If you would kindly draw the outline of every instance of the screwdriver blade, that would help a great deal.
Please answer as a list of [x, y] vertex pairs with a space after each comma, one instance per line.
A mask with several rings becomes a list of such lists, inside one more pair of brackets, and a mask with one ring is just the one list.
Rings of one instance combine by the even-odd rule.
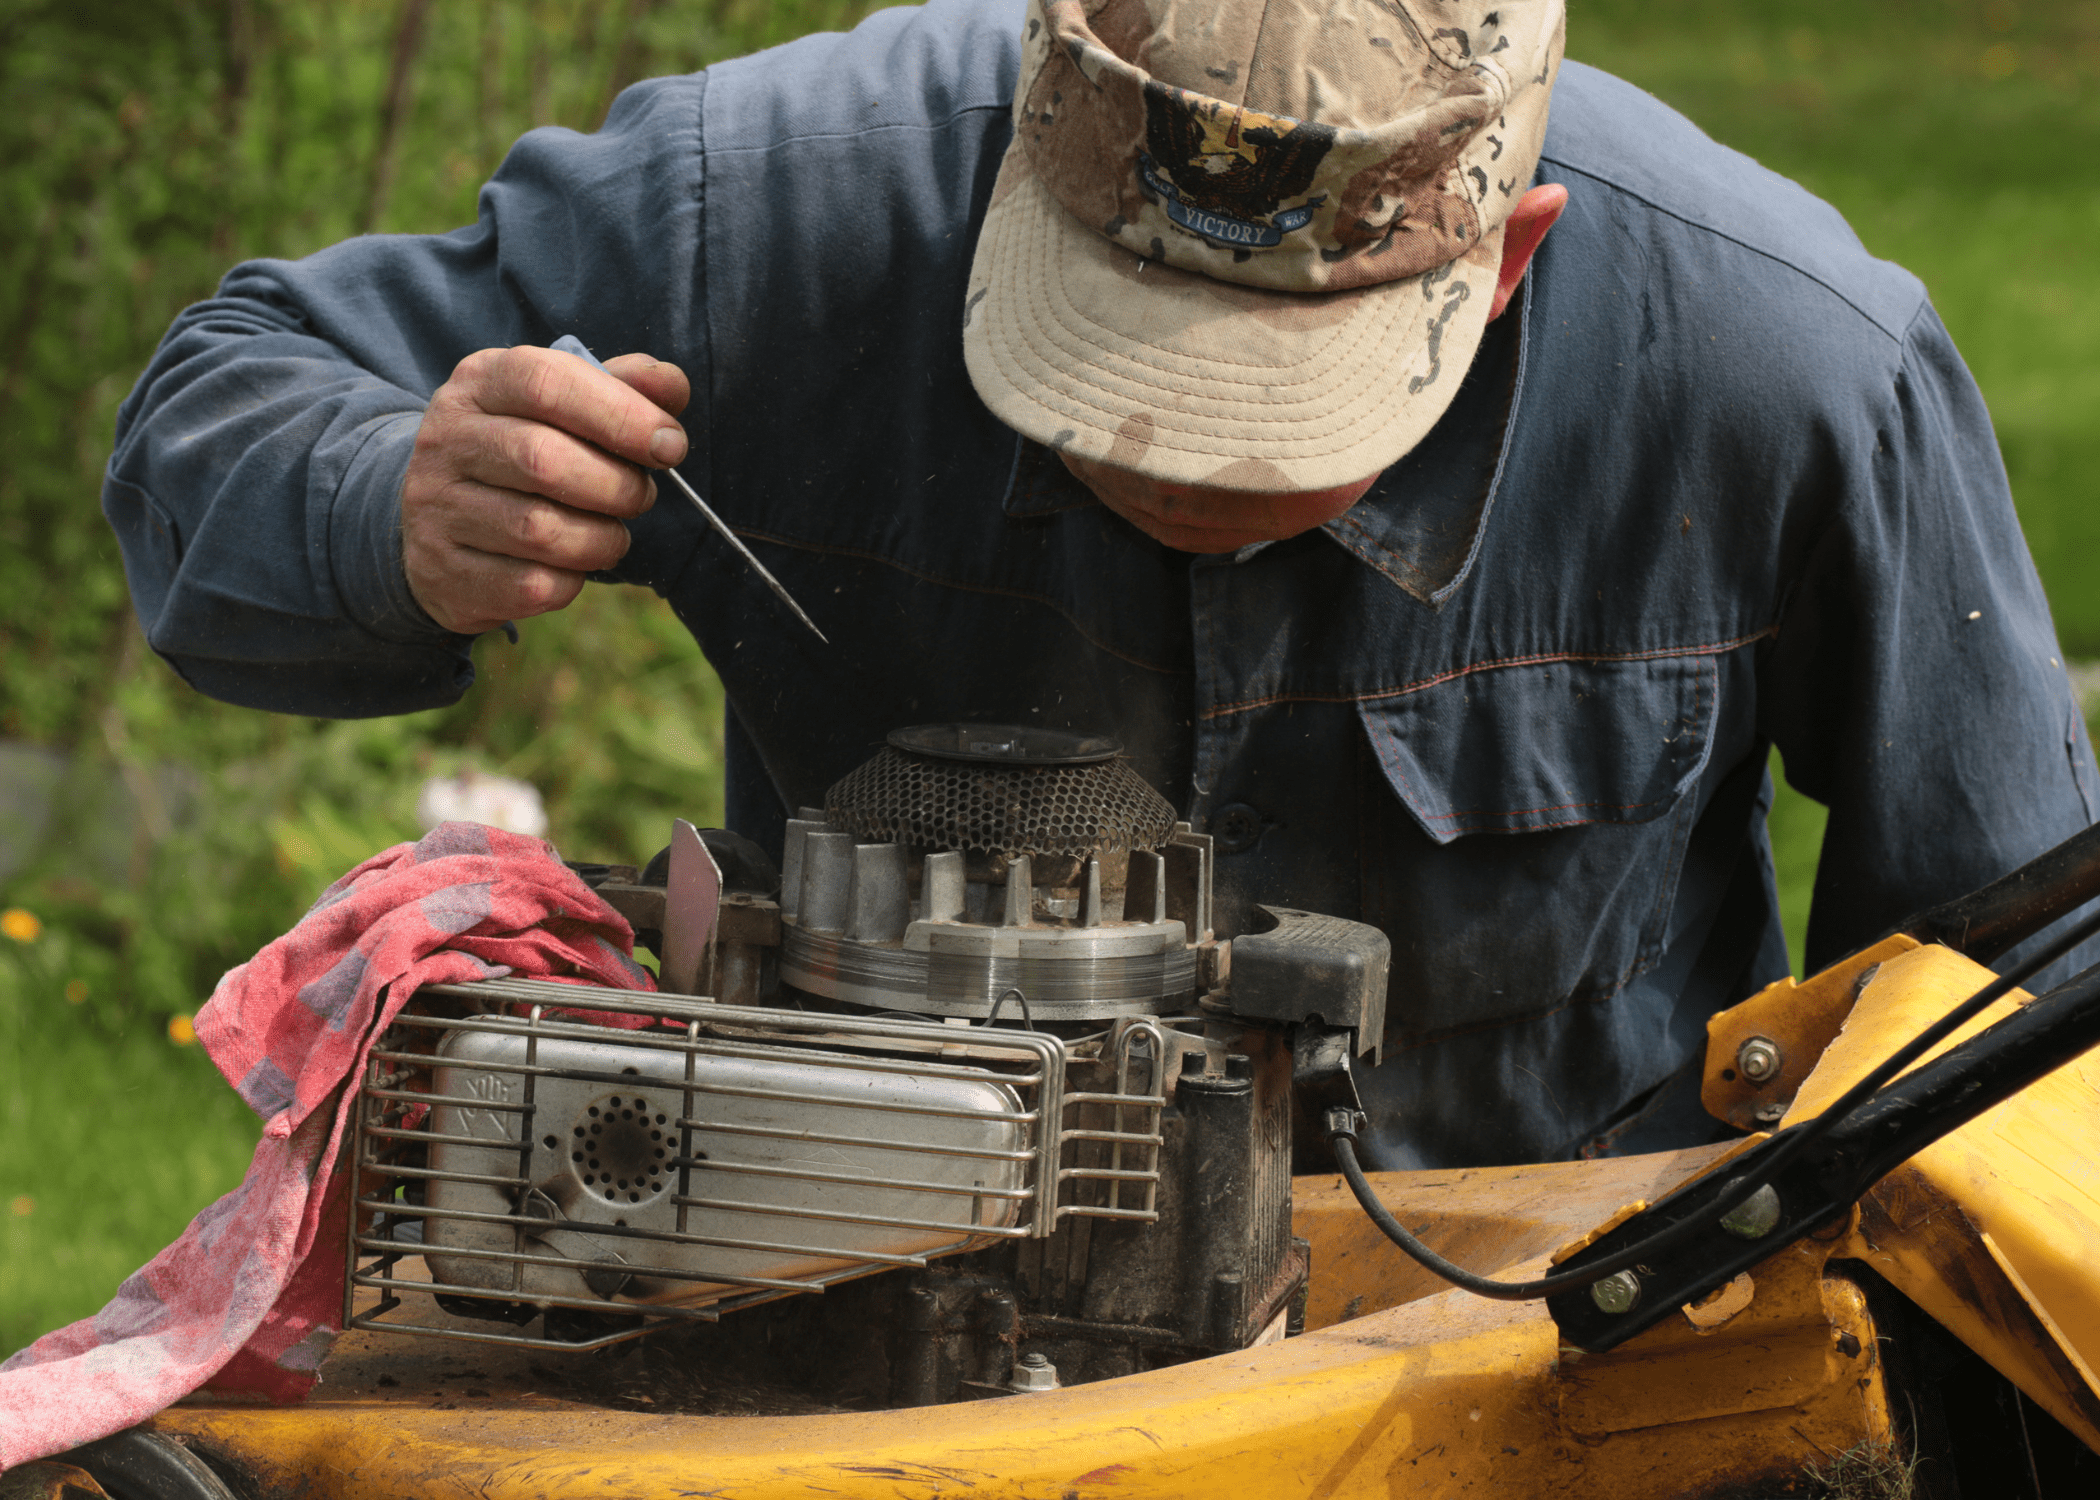
[[676, 469], [663, 470], [706, 519], [749, 565], [773, 592], [821, 642], [829, 644], [827, 637], [786, 589], [700, 496]]
[[[787, 590], [704, 500], [675, 467], [648, 471], [667, 474], [698, 511], [757, 574], [769, 588], [819, 640], [828, 646], [828, 638]], [[606, 368], [574, 334], [564, 334], [552, 342], [550, 349], [580, 357], [602, 371]]]

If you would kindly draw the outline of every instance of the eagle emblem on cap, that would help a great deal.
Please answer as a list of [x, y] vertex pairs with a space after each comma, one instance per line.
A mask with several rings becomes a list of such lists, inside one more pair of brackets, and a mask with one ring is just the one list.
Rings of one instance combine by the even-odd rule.
[[1139, 178], [1148, 195], [1161, 203], [1176, 226], [1216, 244], [1247, 251], [1280, 245], [1283, 235], [1309, 224], [1324, 193], [1285, 209], [1283, 203], [1304, 198], [1337, 134], [1333, 127], [1264, 114], [1149, 80], [1145, 83], [1146, 149], [1138, 154]]

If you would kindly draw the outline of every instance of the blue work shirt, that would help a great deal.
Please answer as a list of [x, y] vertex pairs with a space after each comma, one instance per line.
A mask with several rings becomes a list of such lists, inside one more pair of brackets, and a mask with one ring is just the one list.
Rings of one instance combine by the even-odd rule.
[[944, 1], [626, 92], [601, 132], [532, 131], [482, 193], [478, 224], [448, 235], [360, 238], [299, 262], [252, 262], [179, 319], [122, 411], [104, 497], [149, 642], [203, 692], [271, 710], [347, 717], [450, 703], [472, 680], [467, 640], [434, 628], [406, 588], [397, 501], [424, 402], [469, 352], [575, 333], [602, 356], [644, 349], [693, 377], [688, 476], [816, 617], [833, 644], [819, 646], [685, 505], [664, 502], [638, 521], [617, 578], [657, 589], [691, 629], [728, 689], [729, 821], [764, 840], [901, 724], [966, 717], [1108, 731], [1216, 848], [1221, 929], [1233, 932], [1259, 900], [1371, 921], [1394, 945], [1384, 1063], [1370, 1079], [1376, 1159], [1390, 1167], [1526, 1160], [1682, 1138], [1693, 1110], [1670, 1079], [1700, 1054], [1705, 1017], [1786, 970], [1764, 819], [1768, 749], [1830, 814], [1809, 939], [1813, 966], [2025, 860], [2092, 821], [2100, 788], [1980, 397], [1915, 278], [1867, 255], [1837, 213], [1614, 78], [1571, 63], [1560, 78], [1539, 180], [1567, 184], [1571, 203], [1438, 427], [1342, 519], [1295, 539], [1210, 558], [1169, 551], [1104, 509], [1054, 458], [992, 419], [964, 374], [960, 322], [974, 237], [1008, 133], [1022, 8], [1012, 0]]

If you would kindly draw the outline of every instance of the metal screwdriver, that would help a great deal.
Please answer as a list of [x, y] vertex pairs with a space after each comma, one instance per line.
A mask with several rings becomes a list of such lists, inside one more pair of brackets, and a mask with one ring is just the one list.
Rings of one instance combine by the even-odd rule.
[[[700, 496], [674, 466], [657, 472], [665, 473], [700, 513], [749, 565], [773, 592], [819, 640], [828, 645], [828, 639], [786, 589]], [[577, 337], [565, 333], [548, 346], [557, 351], [579, 356], [601, 370], [606, 368]]]

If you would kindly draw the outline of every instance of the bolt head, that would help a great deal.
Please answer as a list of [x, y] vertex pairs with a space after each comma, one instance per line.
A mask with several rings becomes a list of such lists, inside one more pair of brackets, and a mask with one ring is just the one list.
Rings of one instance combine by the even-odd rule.
[[1740, 1046], [1736, 1058], [1737, 1070], [1747, 1080], [1757, 1085], [1768, 1082], [1779, 1074], [1783, 1066], [1783, 1054], [1777, 1043], [1770, 1038], [1759, 1035], [1747, 1038]]
[[1217, 853], [1228, 855], [1246, 851], [1258, 842], [1265, 828], [1264, 820], [1259, 811], [1244, 803], [1234, 803], [1218, 810], [1209, 822]]
[[1630, 1269], [1621, 1271], [1590, 1284], [1589, 1295], [1594, 1305], [1604, 1314], [1615, 1316], [1631, 1313], [1639, 1304], [1643, 1292], [1638, 1274]]
[[1023, 1356], [1015, 1365], [1008, 1388], [1017, 1393], [1031, 1393], [1058, 1389], [1058, 1378], [1055, 1366], [1041, 1353], [1031, 1353]]

